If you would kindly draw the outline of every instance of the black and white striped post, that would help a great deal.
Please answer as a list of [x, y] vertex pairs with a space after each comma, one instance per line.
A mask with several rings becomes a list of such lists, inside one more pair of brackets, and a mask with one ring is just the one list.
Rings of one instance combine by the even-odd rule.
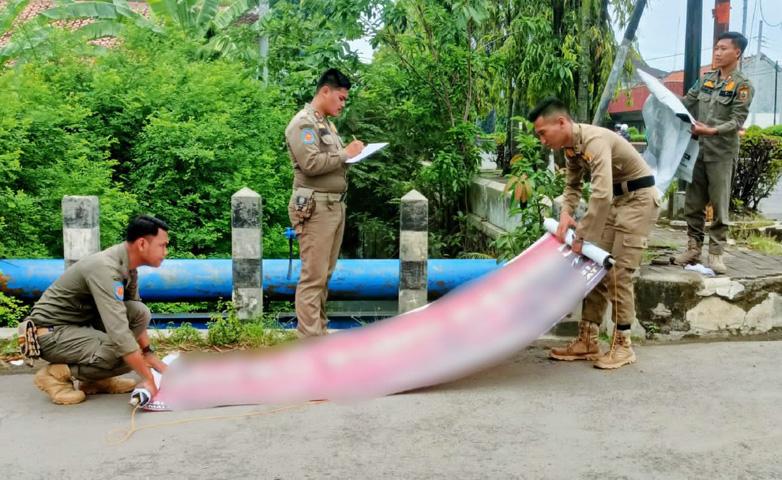
[[100, 251], [99, 206], [99, 200], [97, 196], [64, 196], [62, 200], [63, 232], [64, 260], [66, 269], [79, 260], [93, 253]]
[[235, 308], [239, 318], [245, 320], [260, 316], [263, 312], [262, 285], [262, 210], [261, 195], [248, 188], [244, 188], [231, 196], [232, 240], [232, 295]]
[[428, 199], [414, 189], [401, 198], [400, 217], [400, 277], [398, 301], [398, 313], [403, 313], [425, 305], [427, 301], [428, 220]]

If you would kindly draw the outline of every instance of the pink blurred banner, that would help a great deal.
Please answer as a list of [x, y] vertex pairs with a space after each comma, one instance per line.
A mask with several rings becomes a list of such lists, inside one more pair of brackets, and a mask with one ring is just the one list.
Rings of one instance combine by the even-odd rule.
[[547, 234], [501, 269], [460, 287], [437, 301], [413, 311], [363, 327], [251, 354], [224, 355], [197, 360], [184, 359], [174, 362], [162, 377], [158, 394], [143, 408], [156, 411], [250, 404], [277, 404], [316, 400], [349, 401], [387, 395], [451, 381], [501, 362], [527, 346], [568, 314], [605, 275], [605, 255], [594, 260], [574, 253], [551, 234]]

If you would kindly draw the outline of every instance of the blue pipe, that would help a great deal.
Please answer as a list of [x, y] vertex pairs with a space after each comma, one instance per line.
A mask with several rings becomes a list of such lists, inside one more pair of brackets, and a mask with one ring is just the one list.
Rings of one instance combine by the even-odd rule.
[[[140, 267], [139, 272], [140, 294], [145, 301], [203, 301], [232, 298], [232, 265], [230, 259], [169, 259], [159, 268]], [[329, 298], [336, 300], [379, 300], [396, 299], [398, 295], [399, 273], [399, 260], [340, 260], [329, 283]], [[36, 300], [47, 287], [64, 272], [64, 262], [60, 259], [0, 259], [0, 290], [28, 300]], [[441, 296], [460, 285], [498, 269], [501, 265], [494, 260], [474, 259], [435, 259], [428, 262], [428, 287], [430, 297], [435, 298]], [[300, 261], [294, 261], [291, 277], [287, 279], [288, 259], [263, 260], [263, 281], [264, 295], [273, 300], [293, 300], [300, 269]]]

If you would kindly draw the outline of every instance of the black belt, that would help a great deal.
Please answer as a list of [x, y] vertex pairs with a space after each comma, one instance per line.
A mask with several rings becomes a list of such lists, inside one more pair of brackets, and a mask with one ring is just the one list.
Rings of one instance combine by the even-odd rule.
[[313, 198], [322, 200], [326, 200], [332, 202], [344, 202], [346, 198], [347, 192], [336, 193], [328, 192], [317, 192], [317, 191], [313, 193]]
[[614, 196], [618, 196], [644, 188], [655, 186], [655, 177], [650, 175], [625, 182], [613, 184], [613, 192]]

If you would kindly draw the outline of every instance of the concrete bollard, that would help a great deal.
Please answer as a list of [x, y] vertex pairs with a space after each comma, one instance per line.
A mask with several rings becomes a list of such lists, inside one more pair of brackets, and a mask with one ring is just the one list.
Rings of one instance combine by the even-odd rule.
[[684, 220], [684, 209], [686, 198], [686, 192], [680, 191], [674, 191], [669, 200], [668, 216], [670, 220]]
[[427, 303], [427, 294], [428, 228], [428, 199], [414, 189], [401, 198], [400, 217], [400, 275], [398, 302], [398, 310], [400, 314], [422, 306]]
[[99, 206], [99, 200], [97, 196], [64, 196], [62, 200], [63, 232], [64, 260], [66, 269], [79, 260], [89, 255], [100, 251]]
[[245, 320], [260, 316], [263, 312], [262, 281], [262, 209], [261, 196], [257, 193], [248, 188], [244, 188], [231, 196], [232, 240], [232, 297], [239, 318]]

